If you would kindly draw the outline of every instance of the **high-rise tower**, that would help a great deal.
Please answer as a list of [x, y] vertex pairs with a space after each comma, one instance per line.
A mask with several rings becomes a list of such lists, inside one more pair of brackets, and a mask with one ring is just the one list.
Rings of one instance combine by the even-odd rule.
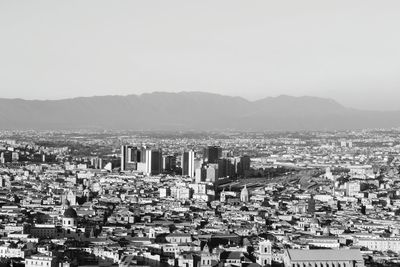
[[142, 162], [142, 151], [136, 147], [132, 146], [123, 145], [122, 147], [121, 145], [121, 171], [133, 170], [137, 170], [137, 164], [138, 162]]
[[193, 150], [189, 150], [191, 151], [184, 152], [182, 156], [182, 162], [181, 160], [182, 170], [182, 175], [185, 176], [194, 177], [195, 174], [194, 163], [195, 154]]
[[145, 159], [146, 163], [145, 172], [148, 175], [156, 175], [161, 173], [162, 171], [162, 150], [160, 149], [146, 149], [145, 152]]
[[208, 147], [204, 149], [204, 160], [208, 162], [209, 163], [218, 163], [218, 159], [222, 156], [222, 148], [218, 146], [208, 146]]

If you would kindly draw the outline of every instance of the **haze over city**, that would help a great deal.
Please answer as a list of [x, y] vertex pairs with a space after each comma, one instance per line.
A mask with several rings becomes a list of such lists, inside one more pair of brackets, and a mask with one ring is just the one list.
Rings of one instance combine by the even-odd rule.
[[0, 98], [47, 99], [59, 99], [83, 96], [140, 94], [156, 91], [172, 92], [189, 91], [202, 91], [242, 97], [251, 100], [284, 94], [295, 96], [305, 95], [331, 98], [348, 107], [371, 110], [399, 110], [400, 84], [400, 37], [397, 33], [400, 22], [400, 1], [319, 1], [315, 0], [295, 1], [125, 1], [4, 1], [0, 2]]
[[0, 0], [0, 267], [343, 267], [400, 267], [400, 33], [400, 1], [344, 0], [239, 0], [84, 0], [19, 0]]

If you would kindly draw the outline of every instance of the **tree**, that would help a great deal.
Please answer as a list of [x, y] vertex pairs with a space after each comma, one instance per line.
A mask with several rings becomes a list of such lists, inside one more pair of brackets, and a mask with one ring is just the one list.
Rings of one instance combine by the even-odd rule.
[[342, 210], [342, 206], [339, 200], [337, 203], [337, 207], [338, 211], [341, 211]]
[[120, 240], [119, 238], [118, 244], [122, 247], [126, 247], [128, 246], [130, 242], [126, 239], [125, 238], [121, 238]]
[[176, 228], [175, 224], [171, 224], [170, 223], [169, 228], [170, 233], [173, 233], [176, 229], [177, 231], [177, 226]]

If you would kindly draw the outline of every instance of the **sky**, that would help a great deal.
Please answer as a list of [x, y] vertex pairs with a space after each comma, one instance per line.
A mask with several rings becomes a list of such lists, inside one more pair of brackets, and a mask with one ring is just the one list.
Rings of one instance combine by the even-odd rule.
[[57, 99], [82, 96], [139, 94], [156, 91], [178, 92], [183, 91], [202, 91], [243, 97], [252, 100], [271, 96], [286, 95], [301, 96], [305, 95], [332, 98], [344, 105], [355, 108], [379, 110], [400, 110], [400, 0], [373, 0], [253, 0], [249, 1], [223, 0], [140, 0], [84, 0], [34, 0], [0, 0], [0, 98]]

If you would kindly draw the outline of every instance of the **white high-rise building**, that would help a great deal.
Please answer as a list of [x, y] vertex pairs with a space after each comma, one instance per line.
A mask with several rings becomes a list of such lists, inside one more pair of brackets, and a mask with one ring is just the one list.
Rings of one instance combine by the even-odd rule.
[[182, 168], [182, 175], [192, 177], [196, 176], [195, 175], [195, 153], [193, 150], [189, 150], [191, 151], [184, 152], [182, 156], [182, 164], [181, 162]]
[[146, 175], [150, 175], [152, 171], [152, 151], [151, 149], [147, 149], [145, 150], [146, 166], [145, 171]]
[[188, 160], [189, 164], [188, 169], [189, 177], [194, 177], [195, 171], [194, 166], [195, 154], [196, 153], [192, 150], [188, 152], [189, 154], [189, 162]]

